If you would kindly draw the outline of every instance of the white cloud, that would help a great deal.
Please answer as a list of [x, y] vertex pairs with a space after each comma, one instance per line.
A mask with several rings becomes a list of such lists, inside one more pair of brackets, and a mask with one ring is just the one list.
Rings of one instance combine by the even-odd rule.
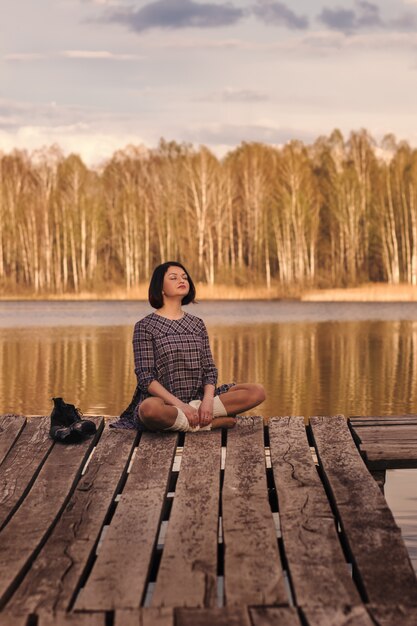
[[228, 87], [221, 92], [215, 92], [196, 99], [196, 101], [209, 102], [237, 102], [243, 103], [264, 102], [269, 100], [269, 96], [264, 93], [250, 89], [241, 89]]
[[94, 166], [111, 157], [114, 152], [130, 144], [143, 144], [143, 138], [134, 133], [126, 132], [115, 133], [96, 130], [83, 123], [53, 127], [41, 126], [22, 126], [15, 132], [9, 132], [5, 130], [0, 130], [0, 147], [3, 152], [7, 152], [18, 149], [33, 151], [56, 144], [60, 147], [65, 155], [72, 153], [79, 154], [87, 165]]
[[57, 54], [66, 58], [73, 59], [103, 60], [118, 60], [123, 61], [140, 60], [146, 57], [137, 55], [129, 54], [121, 54], [103, 50], [66, 50]]
[[79, 59], [104, 61], [108, 60], [113, 61], [129, 61], [142, 60], [146, 58], [145, 56], [141, 55], [125, 53], [118, 53], [105, 50], [78, 50], [68, 50], [43, 53], [42, 54], [33, 52], [25, 53], [10, 53], [3, 56], [3, 60], [10, 62], [29, 62], [43, 60], [62, 58], [71, 59]]
[[204, 144], [210, 147], [217, 145], [227, 146], [230, 148], [240, 144], [243, 141], [267, 143], [271, 145], [279, 145], [293, 139], [300, 139], [304, 141], [313, 141], [317, 134], [310, 131], [299, 129], [281, 127], [268, 122], [270, 121], [265, 119], [265, 123], [260, 122], [252, 125], [215, 123], [204, 126], [193, 125], [183, 133], [183, 137], [190, 142]]

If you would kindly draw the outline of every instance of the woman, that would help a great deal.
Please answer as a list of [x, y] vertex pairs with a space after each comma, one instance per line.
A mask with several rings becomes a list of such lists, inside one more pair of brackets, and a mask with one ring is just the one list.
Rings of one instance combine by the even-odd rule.
[[266, 398], [262, 385], [228, 383], [216, 388], [217, 372], [211, 352], [206, 328], [203, 320], [182, 310], [182, 306], [195, 301], [195, 285], [182, 264], [174, 261], [161, 264], [154, 270], [149, 287], [149, 302], [157, 310], [136, 323], [133, 338], [135, 369], [138, 385], [131, 404], [112, 427], [127, 428], [137, 427], [142, 430], [193, 431], [223, 427], [230, 428], [236, 424], [235, 414], [258, 406]]

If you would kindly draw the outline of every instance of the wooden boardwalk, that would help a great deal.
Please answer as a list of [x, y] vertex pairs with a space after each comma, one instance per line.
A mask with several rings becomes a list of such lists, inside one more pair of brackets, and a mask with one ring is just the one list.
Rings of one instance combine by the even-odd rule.
[[368, 467], [375, 470], [383, 470], [395, 468], [417, 468], [417, 415], [401, 415], [397, 416], [360, 416], [350, 417], [349, 421], [353, 435], [365, 460]]
[[399, 529], [374, 478], [368, 470], [357, 447], [360, 424], [349, 424], [343, 416], [312, 417], [307, 428], [302, 417], [273, 417], [265, 429], [261, 417], [242, 417], [233, 430], [181, 435], [174, 433], [153, 434], [111, 430], [105, 418], [97, 417], [98, 434], [81, 444], [68, 446], [53, 443], [48, 437], [49, 419], [0, 416], [0, 625], [9, 626], [79, 625], [84, 626], [345, 626], [417, 626], [417, 581]]

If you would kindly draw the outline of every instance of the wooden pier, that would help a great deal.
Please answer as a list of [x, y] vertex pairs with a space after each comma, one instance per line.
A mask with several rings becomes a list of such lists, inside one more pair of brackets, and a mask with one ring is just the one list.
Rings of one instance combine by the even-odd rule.
[[[379, 471], [394, 466], [395, 459], [411, 464], [413, 447], [417, 466], [416, 416], [392, 419], [376, 418], [312, 417], [307, 428], [302, 417], [273, 417], [265, 428], [261, 417], [242, 417], [234, 429], [183, 435], [172, 433], [157, 434], [110, 430], [108, 419], [97, 417], [98, 434], [80, 444], [67, 446], [53, 443], [48, 437], [49, 417], [1, 416], [0, 421], [0, 625], [5, 626], [216, 626], [417, 626], [417, 580], [401, 535], [382, 493], [363, 460]], [[402, 459], [390, 443], [384, 452], [382, 429], [391, 428], [396, 447], [401, 438]]]

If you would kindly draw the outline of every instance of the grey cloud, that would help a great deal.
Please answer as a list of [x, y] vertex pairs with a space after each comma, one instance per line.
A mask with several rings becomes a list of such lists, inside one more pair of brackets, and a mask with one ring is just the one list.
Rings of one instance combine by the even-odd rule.
[[383, 22], [380, 16], [380, 12], [379, 7], [375, 4], [365, 1], [359, 1], [358, 4], [359, 9], [359, 13], [357, 16], [357, 22], [360, 27], [369, 27], [382, 26]]
[[324, 8], [317, 18], [330, 29], [350, 34], [361, 30], [378, 29], [400, 31], [407, 31], [415, 30], [417, 25], [416, 17], [412, 14], [403, 15], [396, 19], [386, 20], [382, 19], [379, 7], [375, 4], [366, 0], [358, 0], [354, 9], [338, 8]]
[[332, 9], [324, 8], [318, 17], [320, 21], [330, 28], [335, 30], [346, 31], [350, 31], [355, 29], [356, 21], [356, 17], [354, 11], [342, 9]]
[[[81, 124], [89, 124], [97, 119], [98, 111], [93, 107], [85, 107], [74, 105], [60, 105], [54, 102], [39, 104], [35, 104], [5, 99], [0, 98], [0, 128], [13, 127], [18, 127], [28, 125], [40, 125], [51, 126], [49, 125], [63, 126], [76, 123]], [[99, 112], [102, 118], [107, 118], [108, 114]]]
[[265, 23], [270, 24], [286, 26], [287, 28], [295, 30], [300, 30], [308, 28], [309, 23], [307, 18], [296, 14], [283, 3], [272, 0], [258, 0], [258, 3], [252, 9], [254, 14]]
[[198, 3], [191, 0], [157, 0], [137, 9], [130, 7], [124, 10], [115, 11], [109, 14], [107, 20], [127, 24], [133, 31], [142, 32], [154, 28], [176, 29], [188, 27], [209, 28], [231, 25], [239, 21], [244, 15], [244, 10], [234, 7], [229, 1], [221, 4], [205, 3]]
[[407, 32], [413, 32], [417, 30], [417, 18], [415, 14], [407, 13], [398, 18], [391, 20], [390, 25], [393, 29], [400, 31]]

